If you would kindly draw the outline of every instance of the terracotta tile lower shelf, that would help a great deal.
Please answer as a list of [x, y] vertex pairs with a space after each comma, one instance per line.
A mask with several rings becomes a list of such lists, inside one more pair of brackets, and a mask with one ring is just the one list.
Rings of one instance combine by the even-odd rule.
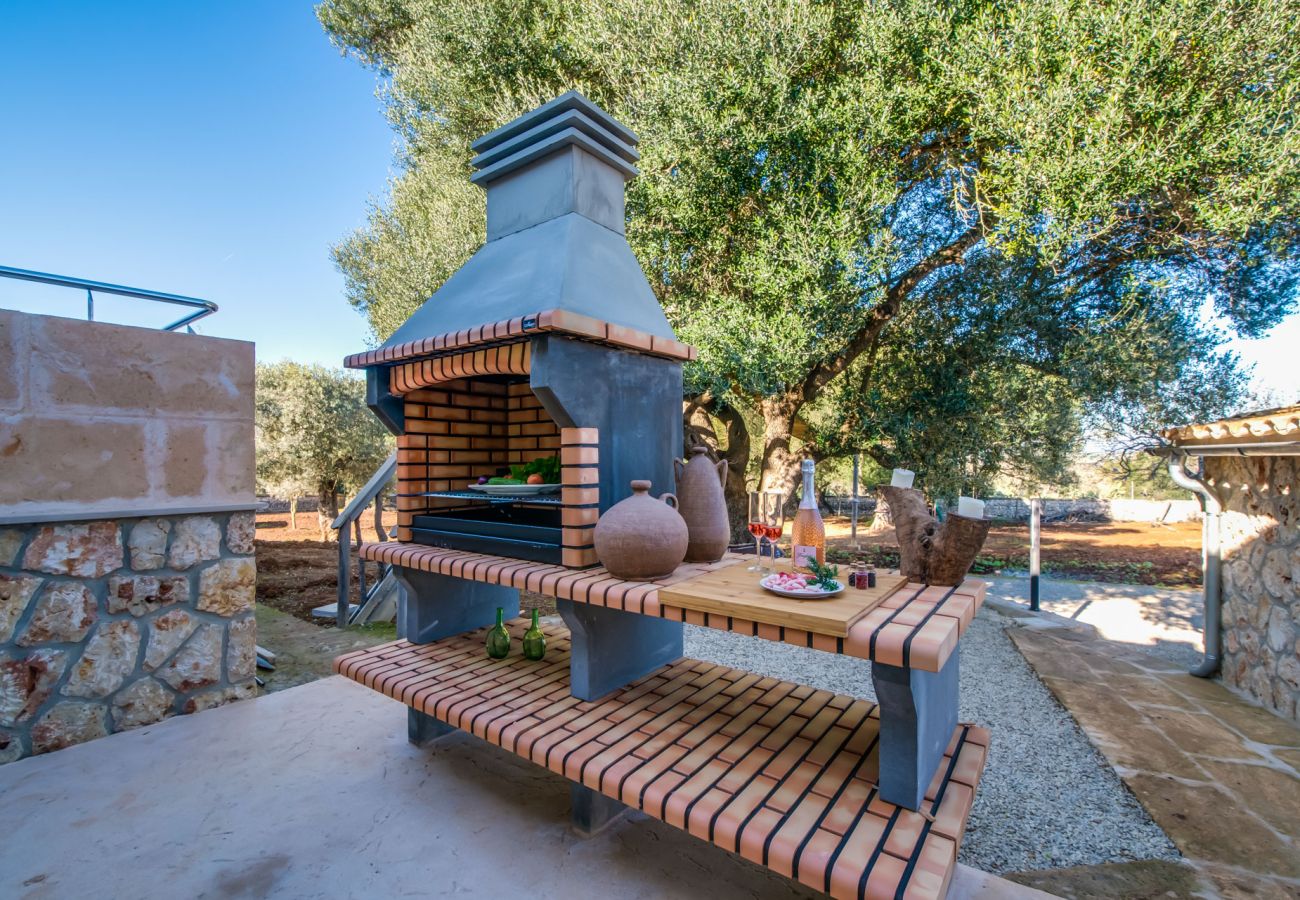
[[688, 658], [664, 667], [597, 702], [581, 702], [569, 693], [569, 634], [562, 626], [547, 626], [548, 653], [540, 664], [524, 660], [518, 650], [526, 622], [509, 622], [516, 648], [507, 660], [489, 660], [483, 650], [484, 629], [425, 645], [398, 641], [338, 657], [335, 671], [427, 714], [781, 874], [836, 897], [943, 897], [987, 754], [988, 732], [975, 726], [959, 725], [919, 813], [884, 803], [876, 793], [878, 716], [871, 703]]

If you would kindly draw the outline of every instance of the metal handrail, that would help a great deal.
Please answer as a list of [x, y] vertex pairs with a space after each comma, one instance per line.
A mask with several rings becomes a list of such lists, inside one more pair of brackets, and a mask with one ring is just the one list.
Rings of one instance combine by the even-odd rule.
[[163, 327], [163, 331], [173, 331], [193, 323], [218, 311], [218, 306], [214, 302], [191, 297], [78, 278], [50, 274], [0, 265], [0, 277], [86, 290], [87, 296], [87, 319], [94, 322], [94, 293], [110, 294], [165, 303], [193, 308], [199, 310]]
[[[332, 523], [331, 527], [338, 532], [339, 559], [338, 564], [338, 590], [336, 608], [336, 625], [343, 628], [350, 623], [349, 605], [350, 601], [350, 544], [354, 534], [358, 545], [362, 542], [360, 518], [367, 506], [374, 503], [376, 534], [381, 542], [388, 540], [381, 521], [382, 493], [396, 473], [397, 455], [395, 450], [379, 467], [359, 492]], [[360, 607], [364, 605], [370, 595], [366, 587], [365, 560], [358, 558]], [[371, 590], [377, 590], [382, 583], [387, 567], [381, 567], [380, 574]]]
[[392, 478], [396, 471], [397, 459], [395, 451], [383, 462], [363, 487], [332, 523], [331, 527], [336, 530], [342, 528], [344, 524], [358, 518], [365, 509]]

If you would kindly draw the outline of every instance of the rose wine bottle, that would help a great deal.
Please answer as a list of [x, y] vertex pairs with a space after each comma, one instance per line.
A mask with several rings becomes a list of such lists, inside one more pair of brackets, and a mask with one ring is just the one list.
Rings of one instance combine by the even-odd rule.
[[807, 569], [809, 559], [815, 559], [818, 564], [825, 564], [825, 528], [817, 506], [814, 488], [814, 462], [810, 459], [805, 459], [802, 464], [803, 489], [801, 502], [792, 524], [791, 539], [793, 547], [793, 563], [796, 568]]

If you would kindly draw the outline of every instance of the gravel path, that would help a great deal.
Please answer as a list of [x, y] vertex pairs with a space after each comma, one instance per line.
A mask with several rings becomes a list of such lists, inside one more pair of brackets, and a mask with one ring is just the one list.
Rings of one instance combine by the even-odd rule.
[[[993, 743], [959, 858], [964, 864], [999, 873], [1154, 858], [1177, 859], [1177, 851], [1038, 678], [1003, 632], [1010, 620], [985, 607], [961, 641], [961, 718], [990, 728]], [[874, 699], [867, 661], [687, 625], [686, 655], [846, 694]]]

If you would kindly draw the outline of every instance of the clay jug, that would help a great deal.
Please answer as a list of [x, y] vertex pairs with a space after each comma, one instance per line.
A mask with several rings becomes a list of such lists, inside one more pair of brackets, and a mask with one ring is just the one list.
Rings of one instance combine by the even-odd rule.
[[651, 481], [635, 480], [630, 483], [634, 494], [609, 508], [599, 519], [594, 532], [595, 554], [611, 575], [627, 580], [644, 581], [666, 576], [672, 573], [685, 557], [688, 541], [687, 525], [677, 510], [677, 498], [668, 492], [657, 499], [649, 494]]
[[689, 462], [679, 459], [674, 460], [679, 511], [687, 526], [689, 538], [685, 560], [691, 562], [715, 562], [726, 553], [730, 538], [730, 529], [723, 487], [727, 478], [728, 464], [725, 459], [714, 463], [708, 456], [706, 446], [698, 445], [691, 448]]

